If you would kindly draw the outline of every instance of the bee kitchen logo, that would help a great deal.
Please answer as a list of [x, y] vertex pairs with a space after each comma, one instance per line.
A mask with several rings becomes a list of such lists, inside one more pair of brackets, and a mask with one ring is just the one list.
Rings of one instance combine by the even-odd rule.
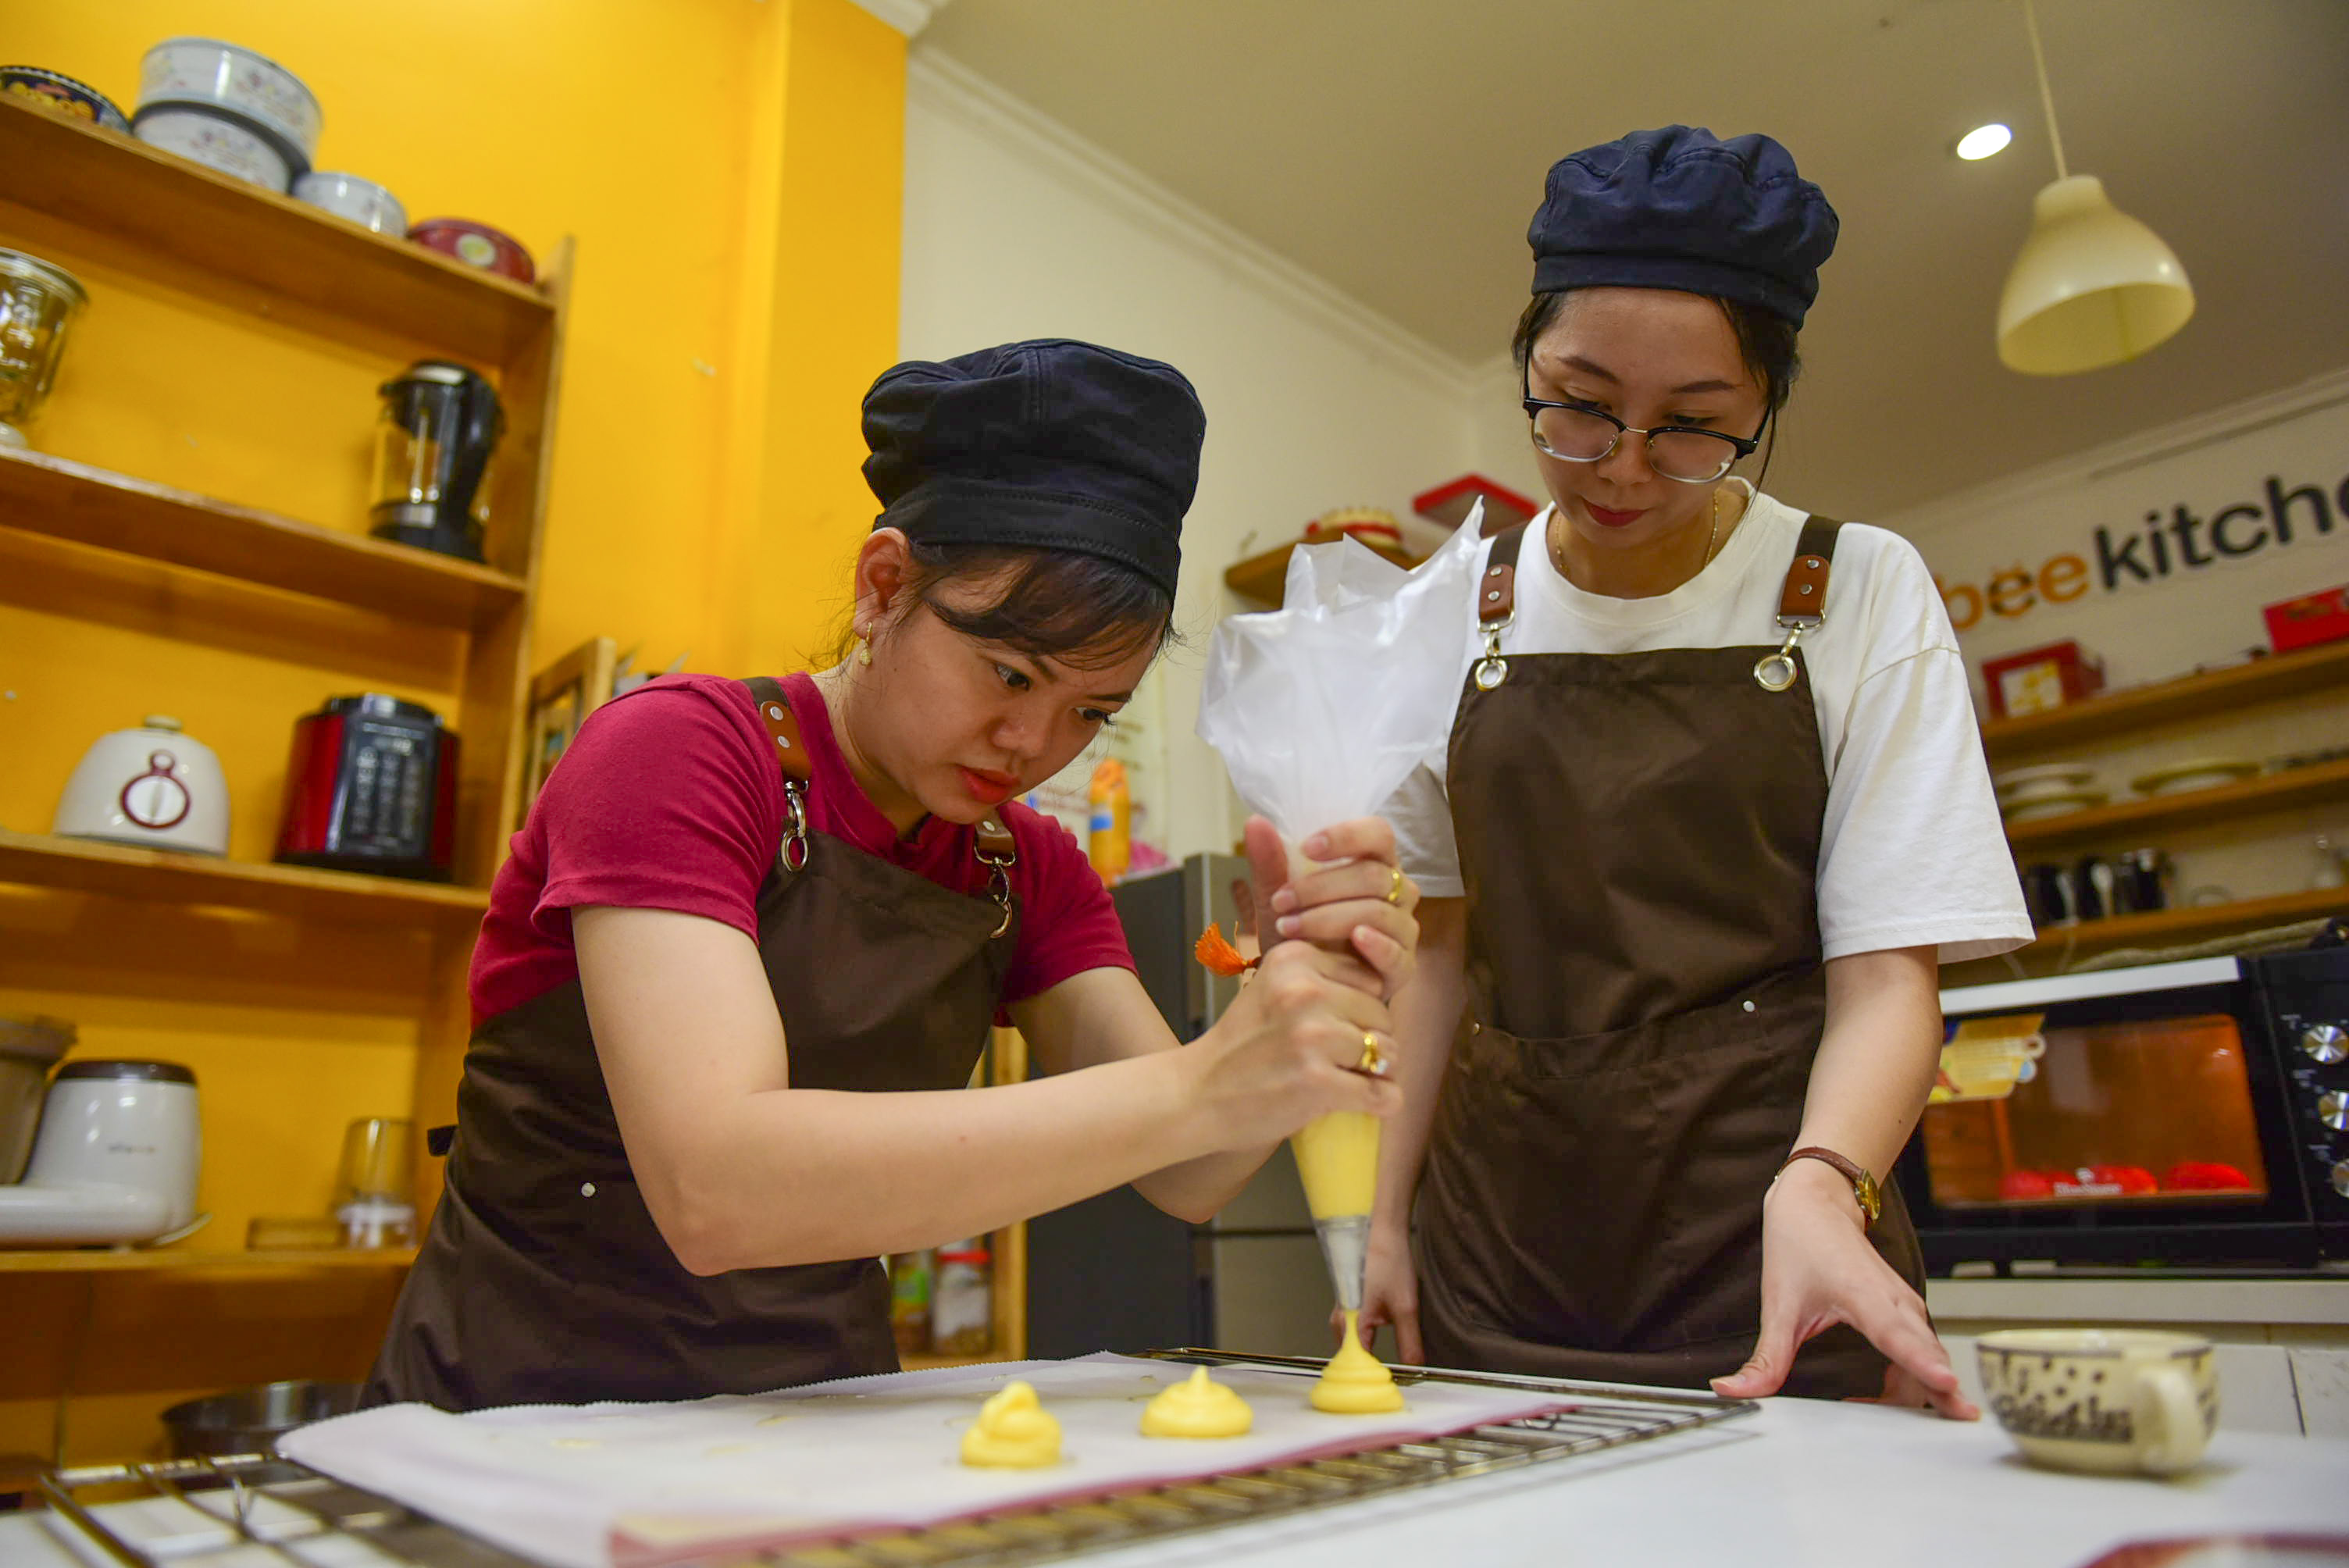
[[2020, 562], [1992, 573], [1982, 583], [1947, 583], [1938, 573], [1933, 576], [1955, 630], [1961, 633], [1982, 623], [1986, 615], [2011, 621], [2025, 616], [2042, 604], [2064, 604], [2094, 593], [2112, 593], [2132, 584], [2153, 583], [2222, 562], [2333, 534], [2338, 521], [2349, 534], [2349, 475], [2330, 494], [2314, 483], [2289, 489], [2279, 476], [2265, 479], [2263, 497], [2226, 506], [2204, 517], [2181, 502], [2167, 513], [2149, 510], [2137, 528], [2117, 531], [2100, 524], [2095, 529], [2092, 555], [2067, 551], [2046, 556], [2034, 570]]

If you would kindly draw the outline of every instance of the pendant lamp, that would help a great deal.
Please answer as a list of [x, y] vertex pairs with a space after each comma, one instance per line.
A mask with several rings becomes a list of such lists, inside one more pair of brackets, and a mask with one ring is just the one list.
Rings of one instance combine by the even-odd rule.
[[1997, 318], [1997, 344], [2002, 363], [2019, 373], [2051, 376], [2085, 372], [2136, 358], [2171, 337], [2194, 314], [2194, 296], [2182, 267], [2171, 249], [2146, 225], [2114, 207], [2096, 176], [2069, 174], [2062, 150], [2032, 1], [2024, 0], [2025, 18], [2059, 178], [2036, 194], [2032, 231], [2007, 277]]

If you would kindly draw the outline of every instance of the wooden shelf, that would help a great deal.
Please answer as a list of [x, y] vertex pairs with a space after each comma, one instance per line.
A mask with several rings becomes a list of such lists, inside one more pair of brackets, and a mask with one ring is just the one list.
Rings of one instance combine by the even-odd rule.
[[155, 903], [226, 906], [344, 924], [427, 926], [444, 920], [477, 921], [489, 904], [488, 890], [343, 872], [239, 861], [0, 830], [0, 881]]
[[554, 305], [536, 290], [465, 265], [400, 238], [378, 236], [299, 202], [120, 136], [0, 98], [0, 200], [141, 251], [150, 275], [178, 282], [191, 274], [247, 285], [264, 295], [368, 331], [390, 333], [474, 362], [502, 363], [552, 327]]
[[2159, 947], [2186, 944], [2223, 934], [2339, 914], [2349, 915], [2349, 889], [2321, 889], [2292, 893], [2108, 918], [2044, 930], [2033, 942], [2010, 954], [2017, 960], [2057, 953], [2077, 956], [2120, 947]]
[[2349, 683], [2349, 640], [2153, 685], [2134, 687], [2056, 709], [1985, 723], [1982, 727], [1984, 749], [1992, 759], [2045, 751], [2106, 736], [2168, 724]]
[[0, 519], [6, 526], [297, 593], [420, 623], [462, 628], [481, 628], [522, 602], [523, 581], [471, 562], [259, 511], [44, 454], [0, 449]]
[[[1247, 559], [1226, 569], [1223, 580], [1235, 593], [1277, 608], [1282, 601], [1289, 559], [1299, 542], [1291, 542], [1275, 549]], [[1425, 559], [1389, 546], [1367, 545], [1383, 558], [1409, 570]]]
[[2009, 842], [2019, 852], [2084, 842], [2165, 827], [2199, 827], [2261, 813], [2349, 799], [2349, 761], [2299, 768], [2219, 788], [2127, 800], [2120, 804], [2010, 824], [2006, 830]]
[[337, 1250], [333, 1249], [230, 1252], [172, 1247], [155, 1250], [52, 1248], [0, 1251], [0, 1273], [69, 1274], [195, 1270], [225, 1273], [265, 1274], [295, 1269], [322, 1270], [405, 1270], [417, 1257], [416, 1249]]

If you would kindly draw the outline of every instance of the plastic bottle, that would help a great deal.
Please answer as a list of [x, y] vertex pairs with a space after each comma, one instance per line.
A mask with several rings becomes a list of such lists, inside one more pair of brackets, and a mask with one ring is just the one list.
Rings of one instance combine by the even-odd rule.
[[931, 1306], [931, 1349], [943, 1356], [973, 1357], [988, 1355], [993, 1350], [990, 1255], [982, 1238], [957, 1242], [936, 1249], [936, 1274]]
[[931, 1342], [935, 1265], [932, 1252], [925, 1250], [891, 1255], [887, 1264], [891, 1287], [891, 1321], [894, 1338], [901, 1354], [918, 1355], [929, 1352]]
[[1131, 862], [1131, 798], [1124, 764], [1116, 758], [1108, 758], [1096, 765], [1088, 791], [1089, 811], [1088, 860], [1105, 883], [1114, 885], [1125, 873]]

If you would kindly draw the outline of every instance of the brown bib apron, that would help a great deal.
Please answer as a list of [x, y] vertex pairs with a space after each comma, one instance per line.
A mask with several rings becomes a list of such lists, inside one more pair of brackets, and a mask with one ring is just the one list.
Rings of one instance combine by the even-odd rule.
[[[1520, 529], [1496, 538], [1479, 593], [1487, 654], [1466, 685], [1449, 747], [1450, 802], [1467, 900], [1467, 1018], [1454, 1046], [1416, 1205], [1414, 1243], [1426, 1351], [1433, 1364], [1594, 1380], [1696, 1387], [1743, 1365], [1759, 1333], [1763, 1194], [1796, 1139], [1826, 1006], [1816, 887], [1827, 785], [1810, 685], [1798, 645], [1499, 657], [1498, 633], [1508, 624]], [[1887, 1362], [1853, 1329], [1838, 1326], [1804, 1346], [1785, 1391], [1820, 1397], [1876, 1397]], [[1813, 518], [1800, 539], [1780, 625], [1816, 627], [1837, 523]], [[1897, 1191], [1888, 1184], [1872, 1241], [1897, 1271], [1921, 1289], [1922, 1258]]]
[[[647, 1212], [616, 1126], [576, 978], [481, 1025], [467, 1055], [444, 1195], [400, 1296], [366, 1395], [368, 1404], [416, 1399], [453, 1410], [521, 1403], [688, 1399], [897, 1369], [885, 1274], [874, 1258], [694, 1276], [679, 1264]], [[784, 836], [757, 902], [759, 951], [787, 1037], [792, 1088], [865, 1091], [957, 1089], [968, 1081], [994, 1018], [1018, 927], [1009, 893], [1009, 838], [991, 819], [980, 830], [980, 858], [995, 870], [993, 897], [970, 898], [803, 826], [804, 761], [779, 682], [748, 681], [780, 753], [791, 797]]]

